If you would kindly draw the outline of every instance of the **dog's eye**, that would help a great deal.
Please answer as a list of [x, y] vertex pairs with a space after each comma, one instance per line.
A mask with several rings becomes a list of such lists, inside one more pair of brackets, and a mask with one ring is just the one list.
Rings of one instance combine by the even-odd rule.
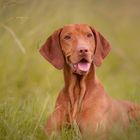
[[87, 37], [89, 38], [93, 36], [91, 33], [87, 33]]
[[63, 37], [65, 38], [63, 39], [67, 40], [71, 39], [71, 36], [69, 35], [67, 35]]

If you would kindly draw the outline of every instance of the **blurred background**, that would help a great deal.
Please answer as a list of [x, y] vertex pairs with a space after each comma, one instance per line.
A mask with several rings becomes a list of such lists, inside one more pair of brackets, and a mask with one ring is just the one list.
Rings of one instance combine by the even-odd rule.
[[75, 23], [85, 23], [95, 27], [99, 31], [109, 40], [112, 46], [112, 49], [109, 55], [104, 62], [101, 67], [97, 68], [97, 73], [109, 95], [115, 98], [122, 99], [127, 99], [135, 102], [140, 103], [140, 45], [140, 0], [87, 0], [50, 0], [0, 0], [0, 139], [14, 140], [25, 139], [44, 139], [43, 127], [47, 117], [52, 112], [58, 92], [63, 86], [63, 76], [62, 71], [59, 71], [52, 66], [39, 54], [38, 50], [52, 32], [66, 24]]

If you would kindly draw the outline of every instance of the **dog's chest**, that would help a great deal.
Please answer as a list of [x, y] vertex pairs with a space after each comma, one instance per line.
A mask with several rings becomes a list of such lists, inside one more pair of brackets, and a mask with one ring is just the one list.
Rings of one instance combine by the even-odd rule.
[[89, 127], [89, 129], [96, 130], [100, 126], [104, 127], [103, 125], [105, 121], [105, 119], [103, 119], [104, 111], [102, 107], [103, 105], [100, 104], [98, 100], [97, 101], [91, 97], [88, 98], [83, 100], [83, 101], [80, 107], [77, 106], [79, 105], [75, 103], [73, 107], [74, 108], [70, 108], [70, 103], [68, 106], [68, 115], [67, 120], [69, 124], [72, 124], [76, 122], [80, 129], [83, 129]]

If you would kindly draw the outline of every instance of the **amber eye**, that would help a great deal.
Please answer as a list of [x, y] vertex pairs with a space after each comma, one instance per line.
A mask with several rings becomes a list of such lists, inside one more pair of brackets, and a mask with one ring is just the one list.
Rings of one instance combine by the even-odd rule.
[[87, 36], [89, 38], [93, 36], [91, 33], [88, 33]]
[[71, 36], [69, 35], [67, 35], [63, 37], [65, 38], [63, 39], [67, 40], [71, 39]]

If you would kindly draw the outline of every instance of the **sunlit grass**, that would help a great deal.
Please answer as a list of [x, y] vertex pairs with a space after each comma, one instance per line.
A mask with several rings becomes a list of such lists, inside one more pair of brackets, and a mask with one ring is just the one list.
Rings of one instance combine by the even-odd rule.
[[[58, 71], [49, 64], [44, 59], [38, 52], [39, 47], [43, 44], [47, 37], [56, 29], [70, 23], [86, 23], [94, 26], [109, 40], [112, 45], [112, 51], [101, 67], [97, 69], [97, 73], [109, 95], [115, 98], [127, 99], [140, 104], [140, 78], [139, 76], [140, 72], [139, 53], [140, 49], [139, 45], [140, 23], [140, 14], [139, 9], [140, 2], [137, 0], [132, 1], [130, 0], [106, 1], [86, 0], [88, 1], [81, 0], [75, 1], [53, 0], [52, 1], [44, 0], [39, 1], [35, 0], [27, 1], [29, 0], [1, 0], [0, 3], [0, 139], [5, 140], [36, 140], [51, 139], [69, 140], [71, 139], [76, 140], [81, 138], [75, 136], [76, 129], [67, 130], [64, 128], [60, 136], [47, 138], [43, 131], [47, 118], [53, 110], [56, 98], [60, 89], [63, 87], [63, 78], [62, 71]], [[132, 140], [140, 140], [139, 132], [140, 130], [139, 123], [135, 123], [125, 134], [115, 129], [110, 138], [110, 140], [123, 140], [127, 139]]]

